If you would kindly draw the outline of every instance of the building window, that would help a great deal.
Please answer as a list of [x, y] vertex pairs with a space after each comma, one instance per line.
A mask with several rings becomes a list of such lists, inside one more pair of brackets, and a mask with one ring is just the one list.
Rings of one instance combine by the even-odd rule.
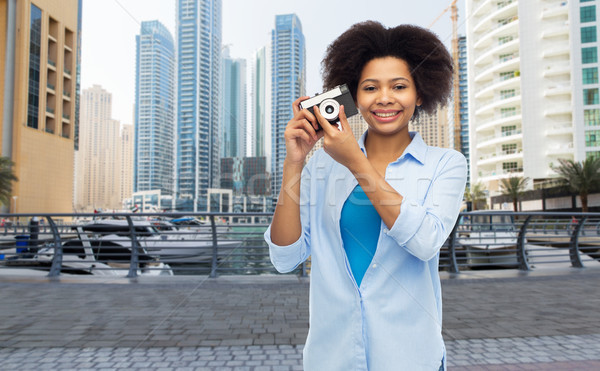
[[515, 125], [511, 125], [509, 126], [505, 126], [501, 127], [501, 132], [502, 136], [507, 136], [511, 135], [516, 132], [516, 127]]
[[499, 37], [498, 40], [498, 44], [501, 45], [502, 45], [513, 40], [513, 36], [511, 35], [507, 36]]
[[589, 47], [587, 48], [582, 48], [582, 63], [586, 64], [587, 63], [596, 63], [598, 62], [597, 49], [596, 47]]
[[501, 99], [506, 99], [512, 97], [514, 97], [516, 93], [515, 94], [515, 89], [510, 89], [508, 90], [502, 90], [500, 91], [500, 95]]
[[586, 158], [589, 159], [596, 159], [600, 158], [600, 151], [589, 151], [591, 152], [586, 152]]
[[581, 42], [583, 43], [587, 43], [596, 42], [597, 40], [597, 35], [596, 26], [592, 26], [588, 27], [582, 27], [581, 30]]
[[594, 84], [598, 83], [598, 70], [597, 66], [592, 68], [585, 68], [581, 71], [583, 71], [583, 84]]
[[515, 154], [517, 151], [517, 144], [515, 143], [511, 143], [513, 144], [503, 144], [502, 147], [502, 154], [507, 155], [511, 154]]
[[510, 107], [506, 108], [501, 108], [500, 113], [500, 115], [502, 118], [509, 117], [516, 115], [516, 107]]
[[41, 31], [42, 13], [40, 8], [32, 4], [31, 8], [29, 58], [29, 70], [28, 93], [27, 127], [38, 129], [39, 109], [39, 96], [40, 74], [40, 59], [41, 37]]
[[510, 71], [508, 72], [503, 72], [499, 74], [500, 80], [502, 81], [510, 79], [514, 77], [515, 77], [515, 71]]
[[518, 163], [516, 162], [506, 162], [502, 164], [504, 173], [505, 172], [516, 172], [520, 170], [518, 167]]
[[599, 104], [599, 92], [598, 88], [594, 88], [592, 89], [584, 89], [584, 105], [590, 105]]
[[591, 6], [585, 6], [580, 8], [580, 19], [581, 23], [589, 22], [593, 22], [596, 21], [596, 9], [595, 5]]
[[585, 126], [600, 126], [600, 109], [586, 109], [588, 110], [584, 110], [584, 122]]
[[600, 146], [600, 131], [598, 130], [595, 130], [591, 131], [586, 131], [585, 136], [586, 147], [593, 147]]

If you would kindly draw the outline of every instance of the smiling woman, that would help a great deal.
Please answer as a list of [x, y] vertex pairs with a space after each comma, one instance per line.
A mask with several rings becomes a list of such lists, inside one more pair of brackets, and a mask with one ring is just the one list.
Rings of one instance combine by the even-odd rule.
[[[361, 114], [369, 125], [359, 142], [354, 138], [342, 105], [339, 116], [339, 129], [324, 119], [318, 108], [311, 111], [300, 108], [299, 103], [309, 97], [300, 97], [293, 104], [294, 118], [288, 122], [285, 133], [286, 147], [282, 185], [272, 224], [265, 233], [274, 267], [283, 272], [289, 271], [311, 256], [310, 330], [304, 351], [304, 370], [437, 370], [445, 368], [445, 349], [441, 333], [441, 291], [438, 273], [439, 251], [456, 222], [466, 182], [466, 161], [463, 155], [453, 150], [427, 146], [417, 133], [408, 131], [408, 122], [422, 110], [428, 112], [447, 102], [451, 87], [452, 62], [448, 52], [436, 35], [422, 28], [403, 25], [388, 29], [376, 22], [364, 22], [353, 26], [330, 45], [323, 63], [325, 89], [346, 83]], [[322, 136], [323, 146], [304, 167], [305, 156]]]

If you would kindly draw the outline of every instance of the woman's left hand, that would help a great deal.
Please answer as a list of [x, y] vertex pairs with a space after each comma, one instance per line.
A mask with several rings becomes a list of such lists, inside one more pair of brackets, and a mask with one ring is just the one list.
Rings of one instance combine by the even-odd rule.
[[318, 109], [314, 109], [313, 112], [324, 132], [323, 143], [323, 148], [334, 160], [343, 165], [352, 171], [354, 166], [358, 165], [361, 160], [367, 159], [362, 152], [347, 120], [345, 112], [344, 106], [340, 106], [339, 120], [341, 128], [341, 132], [337, 126], [333, 125], [323, 117]]

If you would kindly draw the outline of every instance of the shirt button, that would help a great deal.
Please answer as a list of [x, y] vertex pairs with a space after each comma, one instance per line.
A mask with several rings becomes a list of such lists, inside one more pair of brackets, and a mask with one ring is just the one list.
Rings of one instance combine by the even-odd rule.
[[377, 264], [375, 262], [372, 266], [373, 268], [377, 268]]
[[386, 227], [383, 229], [384, 233], [388, 233], [389, 231], [390, 230]]

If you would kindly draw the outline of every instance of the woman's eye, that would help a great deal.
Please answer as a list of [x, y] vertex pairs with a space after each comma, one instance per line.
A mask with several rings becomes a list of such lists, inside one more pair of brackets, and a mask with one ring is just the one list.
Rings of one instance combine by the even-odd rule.
[[374, 91], [375, 89], [375, 87], [371, 86], [367, 86], [362, 89], [365, 91]]
[[402, 85], [398, 85], [394, 87], [396, 90], [401, 90], [406, 88], [406, 87]]

